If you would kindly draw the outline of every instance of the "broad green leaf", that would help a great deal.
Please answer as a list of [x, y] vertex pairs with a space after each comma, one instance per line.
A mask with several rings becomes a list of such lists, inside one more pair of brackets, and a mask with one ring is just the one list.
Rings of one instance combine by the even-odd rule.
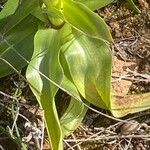
[[[26, 65], [26, 61], [23, 60], [23, 57], [28, 60], [31, 58], [33, 47], [33, 37], [37, 29], [38, 23], [36, 19], [33, 17], [28, 15], [35, 9], [32, 8], [36, 8], [37, 5], [38, 7], [38, 0], [34, 0], [31, 2], [30, 2], [27, 0], [25, 1], [23, 0], [14, 14], [4, 19], [0, 20], [0, 57], [2, 58], [0, 61], [0, 77], [1, 77], [13, 72], [14, 70], [7, 64], [3, 61], [1, 60], [4, 59], [14, 66], [16, 69], [20, 69]], [[20, 54], [18, 54], [14, 51], [16, 51]], [[22, 55], [23, 56], [21, 57], [18, 55]]]
[[[60, 150], [63, 148], [63, 144], [62, 138], [63, 138], [59, 120], [58, 117], [55, 104], [55, 95], [59, 88], [60, 87], [64, 88], [66, 92], [67, 91], [79, 99], [79, 94], [75, 86], [63, 73], [63, 71], [60, 63], [59, 62], [59, 53], [61, 48], [64, 43], [68, 41], [68, 37], [70, 33], [68, 29], [68, 27], [64, 27], [60, 30], [48, 29], [42, 30], [42, 29], [38, 31], [35, 37], [35, 46], [34, 55], [33, 53], [32, 59], [28, 67], [26, 75], [29, 82], [31, 86], [31, 88], [37, 99], [40, 105], [44, 110], [45, 114], [45, 120], [49, 137], [51, 142], [52, 148], [55, 150]], [[50, 79], [48, 80], [42, 76], [39, 72], [40, 72]], [[79, 123], [81, 119], [77, 119], [79, 120], [73, 123]], [[57, 87], [52, 83], [55, 82], [58, 86]], [[52, 80], [53, 82], [49, 81]]]
[[5, 5], [1, 12], [0, 13], [0, 20], [9, 16], [15, 13], [16, 10], [19, 4], [19, 0], [8, 0]]
[[54, 7], [50, 7], [46, 10], [45, 14], [46, 13], [52, 25], [56, 27], [54, 28], [57, 28], [63, 25], [64, 23], [63, 16], [61, 12], [57, 9]]
[[[66, 77], [62, 70], [61, 65], [59, 62], [59, 54], [60, 50], [65, 43], [68, 42], [68, 38], [70, 35], [70, 31], [67, 25], [60, 30], [48, 29], [42, 30], [42, 29], [38, 31], [35, 37], [35, 48], [34, 53], [32, 57], [32, 59], [28, 67], [26, 75], [29, 82], [31, 86], [31, 88], [37, 99], [40, 105], [44, 110], [45, 114], [45, 120], [49, 137], [51, 142], [52, 148], [52, 149], [56, 150], [60, 150], [63, 148], [62, 141], [63, 136], [64, 136], [76, 129], [79, 124], [82, 120], [83, 117], [86, 112], [86, 109], [82, 109], [84, 108], [82, 104], [78, 107], [78, 111], [75, 111], [75, 108], [77, 108], [77, 102], [73, 102], [73, 99], [71, 102], [68, 109], [66, 110], [65, 115], [66, 116], [63, 116], [61, 120], [62, 124], [63, 127], [60, 127], [60, 123], [58, 117], [55, 104], [55, 95], [59, 87], [64, 88], [69, 94], [74, 96], [78, 99], [80, 99], [79, 93], [78, 92], [75, 86], [70, 79]], [[52, 83], [41, 75], [39, 72], [43, 74], [58, 85], [57, 87]], [[68, 123], [66, 119], [72, 115], [74, 115], [74, 118], [71, 118], [73, 123], [75, 124]], [[71, 105], [74, 109], [69, 112], [70, 111], [68, 111]], [[65, 127], [70, 130], [64, 130], [64, 128]], [[65, 125], [62, 123], [66, 122], [67, 124]], [[64, 133], [63, 131], [63, 135], [62, 134], [62, 129], [63, 128]], [[78, 104], [79, 106], [79, 101]]]
[[95, 10], [103, 7], [113, 2], [115, 0], [74, 0], [74, 1], [83, 3], [85, 5], [92, 10]]
[[44, 12], [40, 6], [37, 6], [31, 13], [31, 14], [43, 22], [47, 23], [48, 21], [48, 20], [45, 14], [44, 13]]
[[61, 7], [61, 0], [43, 0], [44, 4], [48, 7], [46, 8], [56, 7], [54, 8], [60, 9]]
[[127, 0], [127, 1], [129, 5], [134, 11], [134, 12], [139, 13], [141, 12], [138, 8], [133, 1], [134, 0]]
[[60, 121], [63, 134], [64, 137], [70, 135], [81, 123], [81, 122], [83, 119], [87, 111], [87, 107], [86, 109], [83, 103], [82, 105], [82, 103], [78, 101], [73, 98], [72, 98], [69, 106], [66, 111], [61, 118]]
[[111, 104], [111, 110], [112, 114], [116, 117], [122, 117], [128, 114], [130, 114], [146, 110], [150, 108], [150, 92], [148, 93], [138, 94], [122, 96], [112, 95]]
[[111, 52], [107, 44], [101, 40], [88, 37], [83, 34], [80, 34], [80, 32], [73, 30], [72, 33], [73, 37], [71, 41], [66, 44], [61, 50], [64, 55], [67, 64], [74, 84], [75, 84], [78, 90], [83, 97], [93, 104], [102, 108], [109, 108], [110, 106], [110, 89], [111, 67], [111, 62], [112, 58], [111, 56]]
[[[7, 34], [1, 33], [3, 30], [3, 28], [0, 29], [0, 77], [2, 77], [11, 73], [15, 71], [7, 64], [2, 60], [1, 59], [1, 58], [4, 59], [12, 65], [18, 70], [25, 66], [26, 65], [26, 61], [22, 58], [23, 57], [28, 60], [31, 58], [33, 50], [33, 41], [34, 35], [37, 29], [37, 20], [30, 16], [23, 20], [22, 23], [19, 24], [9, 32]], [[19, 55], [21, 55], [22, 56], [21, 58]], [[2, 23], [1, 21], [0, 24]], [[4, 21], [5, 23], [5, 20]]]
[[4, 33], [8, 32], [12, 29], [24, 19], [29, 15], [30, 15], [33, 10], [37, 7], [38, 7], [39, 0], [31, 0], [33, 1], [29, 0], [22, 0], [21, 3], [14, 14], [15, 15], [13, 15], [9, 17], [8, 18], [8, 19], [4, 27], [3, 26], [3, 31]]
[[63, 56], [62, 54], [60, 59], [61, 61], [61, 65], [63, 66], [64, 76], [61, 86], [61, 87], [67, 91], [69, 92], [67, 93], [74, 97], [72, 97], [69, 105], [63, 116], [62, 116], [60, 120], [61, 126], [63, 137], [65, 137], [69, 135], [79, 126], [83, 119], [87, 111], [87, 109], [82, 103], [82, 101], [79, 93], [76, 87], [73, 82], [69, 71], [67, 67], [67, 65], [64, 60]]
[[93, 12], [87, 7], [81, 3], [77, 2], [74, 2], [70, 0], [63, 0], [63, 13], [66, 21], [72, 25], [72, 26], [78, 30], [79, 30], [85, 34], [91, 37], [95, 37], [106, 40], [107, 41], [111, 42], [113, 41], [109, 30], [106, 24], [102, 18], [95, 13]]
[[63, 73], [61, 67], [59, 63], [59, 53], [61, 45], [60, 39], [63, 32], [60, 32], [56, 30], [52, 29], [41, 29], [36, 33], [34, 45], [35, 45], [33, 54], [32, 59], [28, 67], [26, 75], [29, 82], [32, 86], [32, 90], [36, 97], [41, 107], [44, 111], [45, 120], [49, 138], [51, 142], [52, 149], [55, 150], [62, 150], [63, 148], [62, 133], [59, 121], [55, 104], [55, 97], [57, 90], [58, 92], [58, 87], [57, 87], [50, 82], [45, 78], [39, 74], [39, 71], [43, 73], [46, 76], [58, 84], [62, 84], [61, 83], [63, 77]]

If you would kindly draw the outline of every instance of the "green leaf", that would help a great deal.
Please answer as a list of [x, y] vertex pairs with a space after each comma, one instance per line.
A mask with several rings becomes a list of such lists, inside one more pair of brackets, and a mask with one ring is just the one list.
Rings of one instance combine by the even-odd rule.
[[[55, 104], [55, 95], [58, 90], [59, 86], [64, 89], [71, 95], [80, 99], [80, 96], [76, 88], [71, 79], [66, 76], [68, 76], [66, 68], [64, 67], [64, 62], [61, 62], [62, 64], [59, 63], [59, 53], [65, 43], [67, 43], [70, 38], [70, 27], [65, 25], [61, 30], [47, 29], [38, 31], [35, 37], [35, 48], [33, 56], [26, 73], [27, 78], [31, 86], [31, 88], [37, 99], [40, 105], [44, 110], [45, 114], [45, 120], [47, 127], [48, 133], [51, 143], [53, 150], [61, 150], [63, 146], [62, 145], [62, 138], [70, 133], [77, 128], [79, 124], [82, 120], [87, 110], [80, 101], [76, 101], [72, 98], [71, 102], [64, 115], [62, 116], [61, 121], [62, 128], [60, 127], [60, 123], [58, 117]], [[43, 77], [41, 73], [57, 84], [57, 87], [51, 82]], [[62, 71], [61, 64], [63, 67], [64, 72]], [[72, 122], [68, 123], [69, 118]], [[63, 130], [63, 134], [62, 131], [60, 131]], [[62, 57], [61, 60], [62, 61]]]
[[[29, 60], [31, 57], [33, 50], [33, 38], [35, 33], [37, 29], [38, 24], [37, 20], [33, 17], [28, 15], [38, 6], [38, 0], [34, 0], [31, 2], [28, 0], [25, 1], [23, 0], [14, 14], [4, 19], [0, 20], [0, 59], [1, 57], [0, 64], [0, 77], [4, 76], [13, 72], [15, 71], [7, 64], [9, 63], [14, 66], [17, 70], [20, 69], [26, 65], [26, 61], [23, 59]], [[8, 63], [4, 62], [5, 61], [1, 59], [5, 59]]]
[[60, 11], [54, 7], [49, 7], [45, 12], [47, 15], [52, 25], [54, 25], [56, 28], [63, 25], [64, 23], [63, 16], [61, 12], [62, 11]]
[[0, 13], [0, 20], [9, 16], [15, 13], [16, 10], [19, 4], [19, 0], [8, 0], [5, 5], [1, 12]]
[[[33, 56], [31, 61], [28, 67], [27, 74], [27, 78], [30, 84], [31, 88], [33, 92], [37, 98], [40, 105], [44, 110], [45, 114], [45, 119], [49, 137], [51, 141], [52, 149], [62, 149], [63, 147], [62, 141], [63, 137], [71, 133], [79, 124], [83, 118], [84, 114], [86, 113], [86, 109], [78, 102], [71, 101], [70, 105], [61, 119], [61, 126], [57, 113], [55, 103], [55, 95], [59, 88], [63, 89], [74, 98], [78, 99], [80, 102], [80, 94], [89, 101], [94, 104], [101, 107], [105, 108], [109, 108], [110, 92], [110, 83], [111, 61], [111, 53], [108, 46], [101, 40], [88, 37], [73, 29], [69, 25], [65, 25], [61, 30], [47, 29], [38, 31], [35, 37], [35, 48]], [[104, 60], [108, 60], [105, 63]], [[70, 124], [68, 121], [71, 120]], [[43, 77], [43, 73], [45, 77], [47, 78]]]
[[[3, 28], [3, 31], [2, 32], [6, 33], [10, 31], [14, 27], [18, 24], [29, 15], [30, 15], [32, 11], [34, 11], [35, 8], [38, 7], [39, 3], [39, 0], [31, 0], [33, 1], [29, 0], [22, 0], [22, 1], [15, 13], [15, 14], [9, 17], [8, 18], [6, 23]], [[1, 20], [0, 22], [1, 24]]]
[[54, 8], [60, 9], [61, 5], [61, 0], [43, 0], [43, 1], [45, 4], [47, 8], [56, 7]]
[[93, 12], [87, 7], [81, 3], [77, 2], [74, 2], [70, 0], [63, 0], [63, 13], [66, 21], [72, 25], [72, 26], [78, 30], [79, 30], [85, 34], [91, 37], [95, 37], [106, 40], [107, 41], [111, 42], [113, 41], [109, 30], [106, 24], [102, 18]]
[[[6, 63], [1, 59], [4, 59], [12, 65], [18, 70], [25, 66], [27, 64], [25, 60], [22, 57], [23, 57], [27, 60], [29, 60], [31, 58], [33, 50], [33, 41], [34, 35], [37, 29], [37, 20], [30, 16], [25, 19], [12, 30], [6, 34], [2, 33], [2, 32], [4, 28], [1, 28], [0, 31], [0, 77], [2, 77], [11, 73], [15, 71]], [[2, 22], [1, 20], [0, 25]], [[4, 20], [3, 20], [4, 22], [6, 21]], [[21, 57], [19, 55], [23, 56]], [[7, 19], [6, 20], [7, 22]]]
[[104, 42], [98, 39], [88, 37], [73, 29], [72, 34], [72, 40], [67, 43], [61, 50], [68, 66], [68, 71], [70, 71], [70, 74], [73, 81], [81, 95], [91, 103], [102, 108], [110, 108], [110, 89], [111, 67], [111, 62], [112, 58], [111, 56], [111, 52], [107, 44]]
[[44, 12], [40, 6], [36, 7], [31, 13], [31, 14], [43, 22], [47, 23], [48, 21], [48, 20], [45, 14], [44, 13]]
[[92, 10], [95, 10], [103, 7], [113, 2], [115, 0], [74, 0], [74, 1], [83, 3], [85, 5]]
[[29, 81], [30, 85], [32, 85], [31, 88], [37, 99], [41, 107], [44, 111], [45, 120], [49, 138], [51, 142], [52, 148], [54, 150], [62, 150], [63, 148], [62, 133], [60, 124], [55, 104], [55, 97], [57, 90], [58, 92], [58, 87], [51, 83], [45, 78], [39, 74], [39, 72], [43, 73], [45, 76], [60, 85], [63, 77], [63, 73], [59, 62], [59, 55], [61, 44], [60, 40], [61, 36], [64, 33], [53, 29], [41, 29], [36, 33], [34, 45], [35, 45], [33, 54], [32, 59], [28, 67], [26, 75], [28, 81]]
[[78, 101], [73, 98], [72, 98], [70, 103], [69, 106], [66, 111], [61, 118], [60, 121], [63, 134], [63, 137], [70, 135], [73, 131], [77, 129], [77, 128], [81, 123], [87, 111], [87, 107], [86, 109], [83, 103], [82, 105], [82, 103]]

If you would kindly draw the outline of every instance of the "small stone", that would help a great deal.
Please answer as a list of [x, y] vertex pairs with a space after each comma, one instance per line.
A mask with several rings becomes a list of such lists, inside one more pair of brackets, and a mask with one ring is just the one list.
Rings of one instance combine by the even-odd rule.
[[127, 121], [129, 122], [125, 123], [122, 125], [120, 130], [121, 134], [131, 134], [137, 131], [140, 127], [139, 123], [135, 120], [130, 120], [132, 121]]

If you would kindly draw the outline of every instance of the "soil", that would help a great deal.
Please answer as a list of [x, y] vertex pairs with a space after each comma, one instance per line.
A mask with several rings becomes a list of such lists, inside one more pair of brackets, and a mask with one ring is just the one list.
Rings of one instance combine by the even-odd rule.
[[[141, 14], [136, 14], [126, 7], [129, 7], [120, 1], [115, 2], [104, 8], [97, 11], [100, 16], [104, 17], [110, 29], [114, 39], [114, 45], [111, 45], [113, 54], [113, 62], [112, 85], [113, 92], [123, 96], [129, 94], [150, 92], [150, 8], [147, 0], [139, 0], [137, 4], [141, 11]], [[145, 135], [150, 135], [150, 112], [149, 110], [131, 115], [121, 118], [128, 123], [120, 122], [98, 114], [90, 110], [87, 113], [85, 118], [77, 130], [64, 141], [65, 149], [82, 150], [150, 150], [150, 136], [146, 137]], [[41, 134], [38, 130], [43, 128], [43, 111], [39, 107], [34, 97], [27, 84], [17, 75], [14, 74], [10, 76], [0, 79], [1, 86], [0, 87], [0, 91], [3, 91], [9, 95], [13, 96], [17, 96], [19, 100], [11, 100], [12, 97], [4, 96], [0, 93], [0, 149], [9, 150], [19, 150], [23, 140], [29, 147], [29, 150], [37, 150], [39, 146], [39, 141]], [[11, 107], [19, 108], [19, 114], [22, 114], [17, 119], [17, 125], [20, 132], [20, 139], [16, 138], [16, 135], [13, 140], [7, 131], [12, 130], [10, 128], [14, 122], [14, 119], [10, 110]], [[46, 150], [50, 149], [47, 137], [46, 130], [45, 132], [43, 149]], [[111, 113], [93, 106], [92, 107], [107, 115]], [[33, 123], [28, 124], [29, 120]], [[22, 70], [22, 74], [24, 74], [24, 70]], [[32, 136], [36, 133], [36, 137]], [[72, 143], [68, 141], [72, 139]], [[63, 92], [61, 96], [64, 96]]]

